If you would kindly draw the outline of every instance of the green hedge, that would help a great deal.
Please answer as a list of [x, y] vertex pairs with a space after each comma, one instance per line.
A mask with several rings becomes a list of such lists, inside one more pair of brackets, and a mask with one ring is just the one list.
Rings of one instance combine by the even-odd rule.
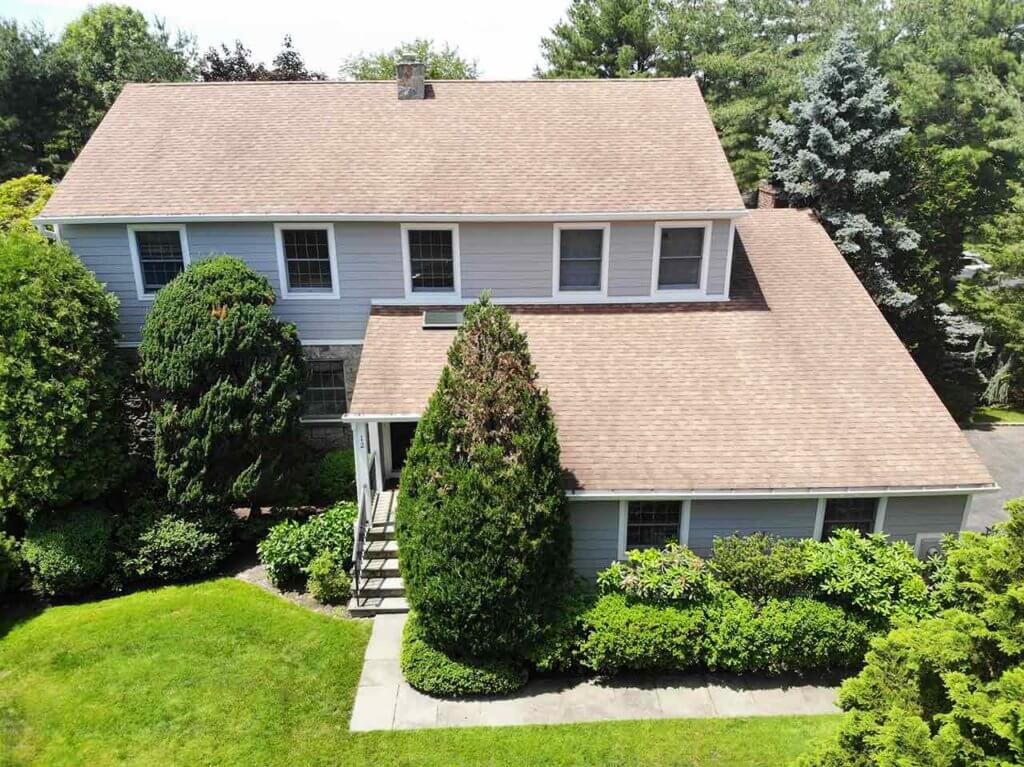
[[733, 535], [715, 539], [713, 543], [713, 556], [709, 563], [711, 571], [719, 580], [742, 596], [758, 600], [812, 595], [815, 590], [814, 579], [809, 570], [810, 554], [816, 545], [812, 540], [783, 538], [763, 533], [756, 533], [745, 536]]
[[15, 588], [19, 580], [22, 563], [22, 557], [19, 544], [13, 537], [0, 533], [0, 595]]
[[22, 545], [22, 553], [30, 571], [32, 589], [41, 596], [70, 596], [77, 595], [98, 587], [108, 572], [111, 557], [110, 547], [113, 519], [105, 510], [89, 508], [69, 511], [59, 516], [50, 515], [37, 517], [29, 527]]
[[522, 666], [511, 662], [485, 659], [454, 658], [428, 644], [416, 615], [410, 613], [404, 630], [401, 653], [401, 668], [407, 682], [421, 692], [440, 697], [457, 697], [510, 694], [522, 688], [527, 680], [527, 672]]
[[308, 579], [307, 586], [309, 591], [316, 600], [322, 604], [340, 604], [346, 602], [351, 596], [351, 579], [346, 570], [343, 558], [334, 551], [326, 550], [317, 555], [306, 569]]
[[272, 527], [265, 538], [258, 544], [258, 554], [272, 583], [280, 587], [300, 587], [306, 582], [308, 569], [315, 558], [323, 552], [330, 551], [337, 555], [344, 569], [351, 566], [354, 521], [358, 512], [355, 504], [351, 502], [340, 502], [321, 514], [311, 517], [303, 523], [293, 520], [286, 520]]
[[621, 593], [631, 598], [654, 604], [700, 604], [712, 599], [720, 588], [706, 562], [687, 548], [671, 542], [663, 549], [632, 550], [627, 552], [626, 561], [613, 563], [610, 567], [598, 574], [598, 584], [604, 593]]

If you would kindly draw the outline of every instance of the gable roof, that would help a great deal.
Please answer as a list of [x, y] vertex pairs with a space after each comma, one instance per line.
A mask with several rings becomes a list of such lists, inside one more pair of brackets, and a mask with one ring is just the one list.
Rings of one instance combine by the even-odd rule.
[[[979, 487], [993, 485], [989, 473], [820, 225], [807, 212], [792, 210], [756, 211], [738, 223], [731, 301], [715, 303], [508, 307], [528, 340], [541, 385], [548, 389], [556, 418], [568, 487], [573, 490], [635, 492], [820, 490]], [[351, 416], [421, 413], [436, 384], [455, 331], [422, 330], [421, 309], [377, 306], [371, 313], [350, 408]]]
[[741, 198], [696, 82], [689, 78], [672, 79], [547, 81], [436, 81], [429, 84], [427, 99], [399, 101], [395, 82], [133, 84], [126, 86], [52, 197], [40, 218], [272, 214], [473, 214], [643, 213], [742, 209]]

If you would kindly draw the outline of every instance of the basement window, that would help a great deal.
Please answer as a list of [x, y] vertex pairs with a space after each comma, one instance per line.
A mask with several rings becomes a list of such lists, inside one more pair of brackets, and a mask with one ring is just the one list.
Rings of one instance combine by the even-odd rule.
[[347, 394], [345, 384], [343, 361], [311, 361], [307, 363], [308, 375], [306, 388], [303, 399], [303, 420], [312, 421], [339, 420], [347, 409]]

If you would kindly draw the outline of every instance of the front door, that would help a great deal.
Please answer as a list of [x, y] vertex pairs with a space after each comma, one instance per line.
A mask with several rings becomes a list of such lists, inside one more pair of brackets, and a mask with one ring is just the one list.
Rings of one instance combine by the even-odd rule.
[[399, 475], [402, 468], [417, 425], [416, 422], [393, 422], [389, 424], [390, 443], [391, 475]]

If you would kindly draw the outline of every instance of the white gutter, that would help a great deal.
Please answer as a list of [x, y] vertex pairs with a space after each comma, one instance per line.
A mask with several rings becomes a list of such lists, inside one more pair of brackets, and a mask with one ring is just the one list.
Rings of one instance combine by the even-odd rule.
[[421, 417], [421, 413], [363, 414], [358, 414], [344, 413], [341, 418], [342, 422], [347, 423], [390, 422], [399, 422], [418, 421]]
[[731, 219], [749, 215], [749, 209], [740, 209], [620, 212], [509, 213], [250, 213], [214, 214], [102, 215], [39, 216], [32, 220], [38, 224], [135, 224], [158, 223], [275, 222], [326, 222], [331, 221], [416, 222], [550, 222], [680, 220]]
[[626, 490], [606, 491], [565, 491], [570, 500], [599, 500], [638, 499], [663, 500], [696, 499], [755, 499], [778, 498], [783, 499], [810, 498], [852, 497], [881, 495], [890, 496], [916, 496], [968, 494], [993, 492], [1000, 489], [998, 485], [983, 485], [918, 486], [914, 487], [868, 486], [837, 488], [775, 488], [732, 490], [695, 490], [675, 492], [667, 491], [630, 491]]

